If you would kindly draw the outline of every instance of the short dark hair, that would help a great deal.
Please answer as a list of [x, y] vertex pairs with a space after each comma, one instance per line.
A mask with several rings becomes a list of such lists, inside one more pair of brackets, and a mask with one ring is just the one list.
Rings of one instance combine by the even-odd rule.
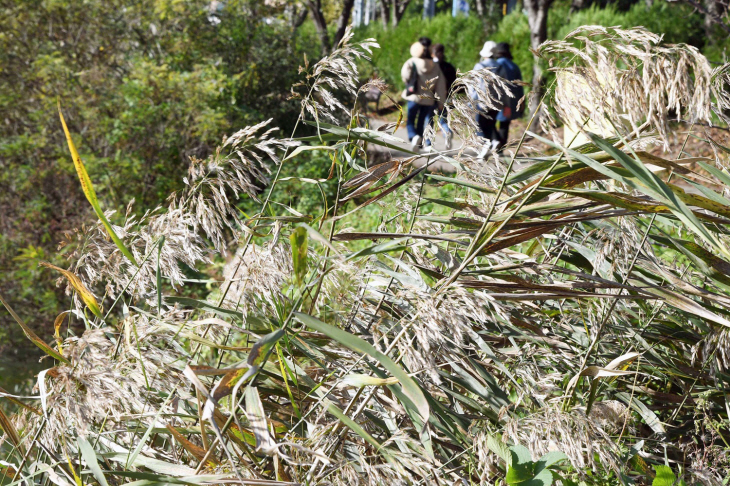
[[504, 42], [499, 42], [495, 47], [493, 51], [493, 56], [496, 58], [505, 58], [512, 59], [512, 57], [509, 44]]
[[419, 42], [423, 45], [428, 49], [431, 47], [432, 43], [431, 39], [428, 37], [427, 37], [424, 36], [419, 38]]
[[441, 57], [443, 56], [445, 51], [445, 47], [443, 44], [437, 43], [438, 44], [434, 44], [431, 48], [431, 55], [434, 57]]

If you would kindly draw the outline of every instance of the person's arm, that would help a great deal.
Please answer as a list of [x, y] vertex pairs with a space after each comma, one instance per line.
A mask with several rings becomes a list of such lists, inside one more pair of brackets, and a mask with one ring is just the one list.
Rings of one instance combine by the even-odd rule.
[[404, 84], [407, 84], [411, 77], [412, 73], [413, 64], [411, 60], [409, 59], [410, 60], [406, 61], [402, 68], [401, 73], [402, 80]]
[[[470, 99], [474, 100], [478, 100], [479, 96], [478, 92], [473, 87], [469, 86], [468, 88], [468, 92]], [[484, 66], [480, 63], [476, 63], [473, 69], [474, 70], [482, 70]]]
[[443, 110], [444, 104], [446, 101], [447, 94], [446, 87], [446, 81], [445, 76], [442, 69], [437, 79], [436, 88], [436, 93], [438, 97], [438, 101], [437, 102], [439, 110]]
[[446, 74], [446, 83], [447, 95], [450, 90], [451, 90], [453, 85], [457, 78], [456, 69], [452, 64], [448, 64], [448, 71]]

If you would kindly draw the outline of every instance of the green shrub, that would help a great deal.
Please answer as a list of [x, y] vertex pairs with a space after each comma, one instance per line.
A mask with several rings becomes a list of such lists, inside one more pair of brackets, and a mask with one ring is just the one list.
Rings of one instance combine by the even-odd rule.
[[[285, 133], [290, 133], [299, 107], [288, 96], [305, 52], [313, 59], [319, 54], [315, 31], [305, 26], [295, 33], [285, 21], [266, 22], [277, 14], [249, 0], [230, 0], [218, 14], [218, 21], [210, 21], [209, 0], [182, 2], [144, 0], [132, 4], [119, 0], [74, 2], [62, 1], [35, 2], [32, 6], [16, 0], [0, 5], [0, 110], [3, 114], [0, 135], [0, 268], [5, 276], [0, 292], [13, 301], [26, 321], [50, 327], [47, 316], [59, 311], [55, 275], [35, 268], [44, 253], [52, 262], [62, 233], [80, 225], [89, 209], [75, 180], [73, 165], [65, 150], [56, 104], [60, 100], [105, 210], [113, 209], [122, 214], [129, 199], [135, 197], [137, 213], [163, 204], [171, 191], [179, 190], [191, 156], [205, 158], [225, 134], [272, 117]], [[41, 287], [32, 292], [23, 284], [31, 275], [35, 281], [43, 279]], [[7, 315], [0, 315], [0, 329], [17, 329]], [[17, 258], [22, 258], [22, 269], [18, 267]]]
[[[665, 43], [685, 43], [701, 48], [705, 45], [701, 16], [685, 5], [656, 1], [650, 9], [643, 2], [634, 4], [628, 11], [621, 11], [613, 5], [602, 8], [595, 6], [570, 14], [568, 4], [558, 2], [550, 11], [548, 19], [548, 31], [550, 39], [561, 39], [577, 28], [584, 25], [619, 26], [627, 27], [642, 26], [653, 32], [663, 34]], [[492, 39], [498, 42], [506, 42], [511, 45], [514, 59], [522, 71], [524, 80], [531, 80], [533, 57], [530, 50], [530, 33], [527, 18], [521, 11], [514, 11], [502, 19]], [[722, 60], [713, 58], [721, 56], [710, 56], [711, 60]]]
[[628, 27], [642, 26], [655, 33], [664, 35], [664, 43], [685, 43], [700, 48], [704, 46], [705, 40], [701, 16], [695, 13], [689, 6], [681, 4], [670, 4], [664, 1], [657, 1], [649, 8], [642, 2], [634, 4], [628, 11], [623, 12], [611, 5], [605, 8], [590, 7], [570, 15], [569, 22], [565, 22], [564, 18], [557, 18], [551, 10], [550, 23], [557, 28], [554, 34], [554, 38], [560, 39], [578, 27], [585, 25], [618, 26]]

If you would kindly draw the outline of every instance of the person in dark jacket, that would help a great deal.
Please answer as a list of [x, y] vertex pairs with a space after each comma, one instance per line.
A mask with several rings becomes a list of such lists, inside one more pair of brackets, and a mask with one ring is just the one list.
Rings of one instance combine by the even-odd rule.
[[[438, 64], [444, 77], [446, 87], [447, 99], [451, 94], [452, 88], [457, 76], [455, 67], [445, 60], [445, 49], [444, 45], [439, 43], [432, 46], [431, 53], [434, 62]], [[445, 149], [449, 151], [452, 147], [452, 140], [453, 134], [448, 124], [446, 107], [439, 114], [438, 120], [445, 137]]]
[[[522, 86], [515, 84], [512, 88], [512, 93], [514, 97], [507, 100], [504, 107], [499, 113], [496, 118], [499, 125], [496, 131], [499, 137], [499, 144], [498, 149], [500, 149], [507, 143], [509, 128], [511, 120], [520, 117], [522, 109], [524, 92]], [[493, 58], [499, 66], [498, 72], [500, 76], [511, 82], [516, 81], [522, 81], [522, 76], [519, 67], [513, 62], [509, 44], [503, 42], [496, 44], [493, 50]]]

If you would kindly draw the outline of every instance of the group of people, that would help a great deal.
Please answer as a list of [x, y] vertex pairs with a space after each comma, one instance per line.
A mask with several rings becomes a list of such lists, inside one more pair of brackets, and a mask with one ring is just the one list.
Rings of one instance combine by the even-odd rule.
[[[451, 150], [453, 133], [448, 124], [444, 101], [451, 95], [457, 75], [455, 67], [445, 60], [445, 48], [443, 44], [433, 44], [429, 38], [422, 37], [410, 47], [411, 58], [402, 66], [401, 75], [406, 86], [402, 96], [407, 102], [407, 128], [409, 140], [414, 150], [422, 147], [425, 128], [429, 126], [435, 116], [444, 134], [446, 150]], [[492, 150], [500, 150], [507, 143], [510, 121], [522, 116], [522, 104], [523, 90], [519, 84], [513, 83], [511, 87], [512, 97], [504, 96], [497, 101], [502, 105], [502, 110], [494, 110], [480, 103], [480, 99], [487, 91], [483, 85], [480, 89], [470, 89], [468, 94], [473, 102], [476, 113], [476, 123], [479, 128], [478, 135], [486, 140], [482, 156]], [[505, 80], [512, 82], [521, 80], [520, 68], [513, 62], [509, 44], [487, 41], [479, 53], [481, 60], [475, 65], [474, 70], [488, 69]], [[430, 150], [431, 141], [427, 139], [424, 144]]]

